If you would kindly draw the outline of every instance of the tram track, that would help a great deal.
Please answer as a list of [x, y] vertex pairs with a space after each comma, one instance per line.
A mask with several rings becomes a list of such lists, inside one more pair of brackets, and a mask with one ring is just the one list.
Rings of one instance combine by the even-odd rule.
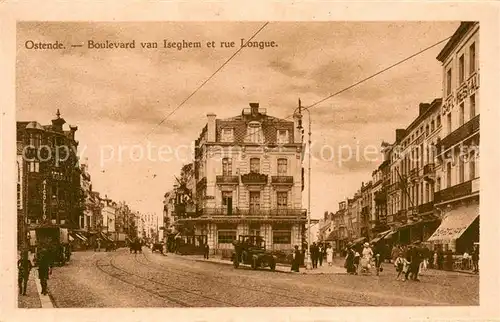
[[[152, 264], [163, 268], [153, 268], [155, 270], [170, 274], [172, 271], [179, 276], [191, 278], [195, 275], [197, 279], [205, 281], [209, 280], [217, 284], [222, 284], [226, 287], [230, 286], [235, 288], [258, 293], [262, 293], [274, 296], [285, 298], [303, 303], [305, 302], [313, 304], [316, 306], [329, 307], [333, 304], [320, 301], [308, 299], [303, 296], [295, 296], [275, 291], [280, 291], [290, 293], [289, 289], [277, 287], [268, 287], [254, 288], [247, 286], [223, 281], [219, 278], [208, 277], [203, 274], [191, 271], [187, 273], [183, 270], [163, 265], [152, 261], [142, 252], [142, 257], [149, 263], [145, 263], [138, 260], [139, 256], [135, 255], [135, 261], [142, 265], [151, 268], [151, 264]], [[359, 306], [376, 306], [376, 305], [363, 301], [350, 300], [338, 297], [326, 296], [322, 296], [321, 299], [328, 299], [347, 304]], [[304, 295], [309, 297], [311, 295]]]
[[[213, 307], [228, 306], [235, 307], [235, 304], [224, 301], [203, 295], [193, 291], [184, 289], [176, 286], [155, 280], [129, 271], [119, 267], [115, 264], [113, 259], [111, 258], [107, 264], [101, 264], [99, 259], [95, 263], [96, 268], [106, 275], [139, 289], [143, 290], [147, 293], [168, 301], [183, 307], [202, 307], [195, 304], [203, 303], [207, 303], [207, 300], [218, 305], [210, 305]], [[198, 297], [198, 300], [190, 301], [182, 300], [162, 293], [158, 289], [158, 285], [162, 286], [164, 291], [165, 290], [172, 294], [172, 289], [185, 296]], [[104, 267], [109, 267], [116, 272], [109, 271]], [[139, 283], [132, 282], [131, 279], [135, 279], [139, 280]], [[148, 282], [152, 287], [147, 287]]]

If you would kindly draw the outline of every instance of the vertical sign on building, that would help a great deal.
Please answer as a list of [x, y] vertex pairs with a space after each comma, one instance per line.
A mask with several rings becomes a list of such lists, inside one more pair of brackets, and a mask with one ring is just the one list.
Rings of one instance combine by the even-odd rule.
[[46, 180], [44, 180], [43, 183], [42, 199], [42, 203], [43, 219], [44, 221], [46, 218]]

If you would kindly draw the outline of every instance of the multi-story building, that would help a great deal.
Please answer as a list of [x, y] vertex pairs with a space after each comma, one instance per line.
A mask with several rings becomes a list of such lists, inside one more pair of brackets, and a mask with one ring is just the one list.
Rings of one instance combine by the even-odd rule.
[[435, 205], [439, 210], [442, 220], [441, 225], [428, 240], [446, 249], [450, 248], [454, 251], [462, 252], [472, 247], [473, 243], [479, 241], [479, 141], [480, 137], [479, 124], [479, 98], [479, 22], [463, 22], [436, 58], [442, 63], [443, 73], [443, 102], [440, 112], [443, 124], [442, 138], [437, 144], [437, 151], [436, 162], [440, 167], [436, 177], [437, 185], [434, 200]]
[[372, 174], [372, 201], [373, 207], [371, 213], [370, 227], [371, 233], [371, 237], [388, 231], [390, 228], [387, 222], [387, 191], [389, 184], [389, 175], [390, 171], [388, 158], [384, 150], [384, 160], [381, 164]]
[[77, 154], [78, 141], [75, 140], [76, 126], [69, 126], [69, 130], [62, 129], [66, 122], [61, 116], [58, 109], [56, 116], [51, 125], [42, 125], [35, 121], [25, 122], [17, 122], [18, 170], [18, 211], [20, 227], [19, 231], [20, 235], [19, 239], [24, 241], [24, 234], [28, 228], [35, 228], [41, 225], [51, 225], [75, 229], [79, 229], [79, 219], [83, 211], [83, 205], [80, 187], [80, 172]]
[[83, 196], [84, 202], [84, 206], [83, 213], [79, 219], [79, 223], [80, 229], [89, 232], [92, 230], [93, 215], [92, 208], [92, 198], [91, 193], [92, 189], [91, 176], [88, 170], [88, 164], [81, 164], [81, 173], [80, 175], [81, 189]]
[[293, 122], [268, 116], [266, 109], [259, 108], [259, 103], [251, 103], [249, 108], [243, 109], [241, 115], [227, 119], [217, 119], [215, 114], [207, 114], [208, 121], [195, 143], [195, 167], [197, 215], [191, 218], [177, 219], [184, 224], [190, 223], [194, 226], [196, 234], [207, 235], [210, 250], [220, 251], [233, 248], [231, 242], [241, 235], [259, 235], [263, 237], [268, 249], [281, 250], [291, 250], [295, 245], [302, 246], [307, 212], [302, 207], [303, 174], [302, 167], [302, 133], [299, 127], [302, 115], [295, 113]]
[[116, 228], [115, 230], [116, 221], [117, 203], [110, 199], [105, 194], [105, 198], [102, 201], [102, 217], [101, 232], [112, 238], [116, 239]]
[[430, 103], [420, 103], [419, 108], [419, 114], [406, 129], [400, 129], [396, 131], [396, 141], [391, 149], [390, 158], [390, 168], [391, 184], [389, 188], [389, 224], [398, 232], [396, 240], [401, 243], [426, 240], [436, 228], [438, 224], [434, 209], [435, 171], [434, 157], [436, 152], [435, 146], [440, 139], [441, 123], [440, 113], [441, 99], [436, 99]]
[[373, 207], [372, 203], [373, 199], [372, 194], [372, 182], [370, 181], [366, 184], [362, 183], [360, 191], [360, 206], [361, 212], [360, 210], [359, 227], [359, 236], [369, 239], [372, 237], [370, 229], [370, 225], [371, 213]]

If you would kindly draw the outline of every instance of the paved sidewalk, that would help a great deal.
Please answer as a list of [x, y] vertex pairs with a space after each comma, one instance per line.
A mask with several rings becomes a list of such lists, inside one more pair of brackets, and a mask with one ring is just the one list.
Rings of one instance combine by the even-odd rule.
[[[18, 308], [52, 308], [54, 307], [50, 298], [50, 295], [47, 296], [41, 295], [41, 286], [40, 281], [38, 277], [38, 268], [34, 266], [31, 271], [27, 286], [26, 296], [18, 295]], [[34, 254], [30, 254], [29, 257], [32, 263], [34, 262]], [[50, 281], [49, 284], [50, 287]]]
[[[312, 270], [308, 270], [301, 266], [299, 273], [293, 272], [291, 271], [291, 267], [287, 265], [277, 264], [275, 269], [277, 272], [295, 274], [319, 275], [324, 274], [345, 274], [345, 270], [344, 268], [333, 265], [330, 267], [324, 263], [324, 265]], [[208, 262], [216, 264], [225, 265], [233, 265], [230, 260], [223, 259], [213, 256], [208, 259], [204, 259], [201, 255], [181, 255], [169, 253], [168, 252], [167, 256], [173, 256], [178, 257], [182, 259], [190, 260], [198, 262]]]

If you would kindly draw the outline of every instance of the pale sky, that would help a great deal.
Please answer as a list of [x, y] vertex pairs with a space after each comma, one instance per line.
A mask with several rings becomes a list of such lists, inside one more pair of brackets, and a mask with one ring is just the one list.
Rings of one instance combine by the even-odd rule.
[[[129, 152], [132, 145], [141, 145], [146, 152], [148, 143], [155, 154], [159, 146], [167, 146], [174, 150], [181, 146], [190, 146], [206, 123], [206, 113], [214, 112], [221, 119], [237, 115], [252, 102], [257, 102], [273, 116], [285, 118], [292, 114], [299, 98], [307, 106], [435, 43], [453, 34], [460, 22], [366, 23], [356, 22], [306, 23], [271, 22], [255, 39], [276, 42], [279, 47], [264, 49], [245, 48], [199, 91], [160, 126], [155, 126], [228, 59], [238, 48], [205, 48], [206, 41], [234, 41], [239, 45], [241, 37], [247, 39], [264, 23], [190, 23], [23, 23], [18, 25], [17, 88], [17, 121], [35, 120], [48, 125], [58, 109], [69, 124], [78, 126], [77, 139], [80, 143], [82, 160], [88, 159], [94, 189], [117, 201], [125, 201], [140, 212], [161, 213], [164, 193], [170, 189], [183, 163], [188, 163], [189, 155], [186, 149], [179, 149], [182, 160], [158, 161], [156, 156], [151, 160], [133, 161]], [[441, 96], [441, 65], [435, 58], [444, 43], [361, 85], [328, 100], [311, 109], [313, 156], [318, 157], [321, 151], [329, 158], [330, 149], [345, 145], [361, 148], [372, 145], [379, 148], [382, 141], [393, 142], [395, 129], [407, 127], [418, 114], [418, 104]], [[312, 218], [321, 218], [325, 210], [337, 211], [339, 201], [354, 194], [363, 182], [371, 181], [371, 174], [381, 161], [365, 161], [361, 156], [340, 165], [335, 155], [333, 161], [317, 160], [312, 163]], [[87, 40], [136, 41], [136, 48], [129, 50], [91, 50], [86, 48]], [[61, 42], [67, 46], [65, 50], [29, 50], [24, 47], [27, 40]], [[164, 41], [201, 41], [204, 48], [176, 50], [161, 48]], [[159, 49], [142, 49], [139, 42], [159, 42]], [[110, 147], [114, 147], [115, 157], [101, 165], [101, 158], [110, 158]], [[303, 206], [307, 208], [307, 185], [304, 191]], [[71, 48], [70, 44], [85, 44], [82, 48]], [[122, 146], [122, 159], [118, 158], [118, 146]]]

